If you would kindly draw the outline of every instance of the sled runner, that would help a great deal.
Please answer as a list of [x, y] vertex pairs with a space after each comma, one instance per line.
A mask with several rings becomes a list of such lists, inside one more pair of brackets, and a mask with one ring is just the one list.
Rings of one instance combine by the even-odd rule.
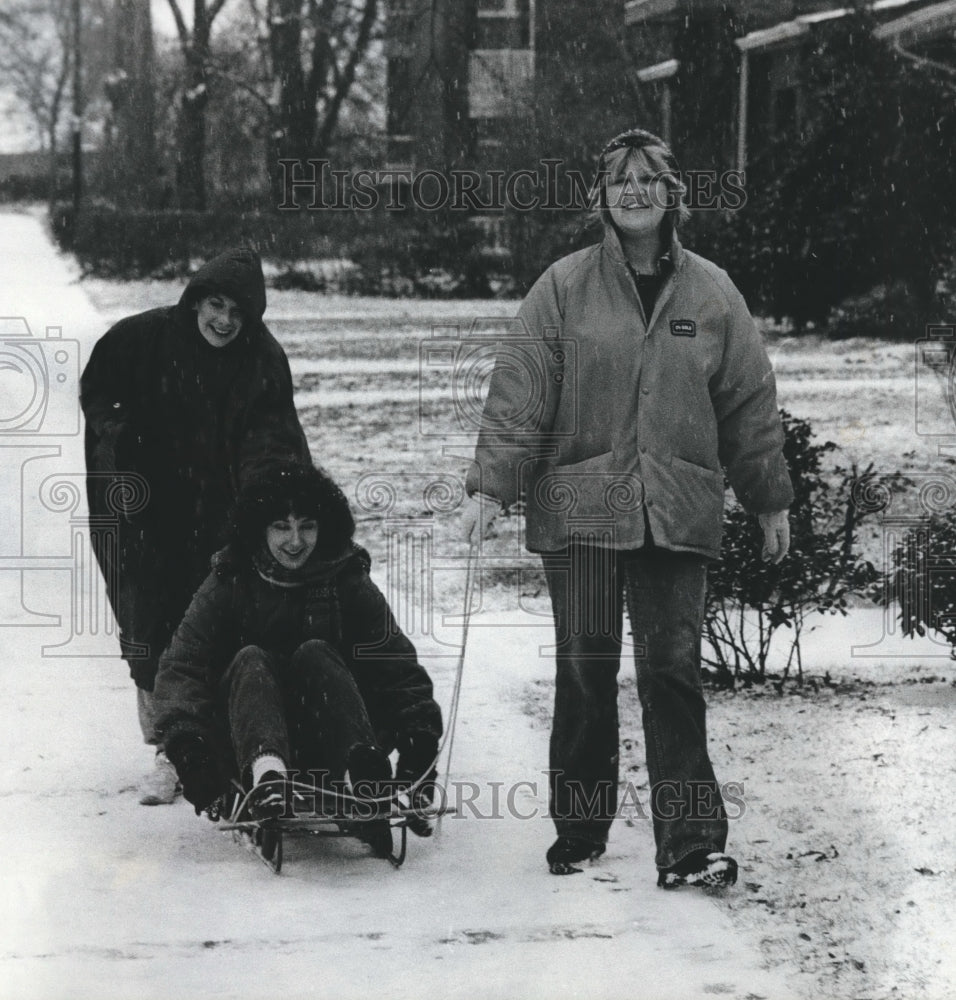
[[[409, 826], [420, 837], [429, 837], [432, 833], [431, 821], [453, 811], [441, 806], [412, 808], [405, 789], [383, 799], [359, 800], [350, 795], [333, 793], [303, 782], [287, 780], [261, 783], [248, 793], [236, 781], [232, 790], [206, 811], [211, 820], [218, 821], [220, 831], [232, 833], [234, 841], [241, 843], [277, 874], [282, 870], [284, 837], [353, 837], [368, 842], [374, 828], [378, 847], [386, 824], [388, 833], [388, 854], [382, 849], [379, 853], [398, 869], [405, 861]], [[256, 816], [254, 796], [268, 790], [270, 785], [286, 797], [286, 805], [280, 816]], [[397, 831], [399, 849], [393, 846]]]

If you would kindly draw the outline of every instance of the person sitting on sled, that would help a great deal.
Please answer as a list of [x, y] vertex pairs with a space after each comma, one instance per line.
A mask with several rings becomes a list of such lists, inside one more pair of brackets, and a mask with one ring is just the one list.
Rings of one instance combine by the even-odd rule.
[[[197, 592], [160, 663], [154, 695], [158, 728], [183, 787], [183, 795], [200, 813], [228, 789], [231, 776], [253, 792], [251, 804], [259, 817], [280, 816], [291, 801], [282, 779], [315, 780], [325, 789], [349, 787], [353, 798], [384, 799], [398, 785], [412, 785], [412, 808], [423, 809], [431, 802], [442, 719], [430, 678], [418, 660], [415, 648], [398, 626], [382, 593], [369, 578], [370, 555], [353, 542], [354, 522], [345, 494], [324, 472], [312, 466], [289, 463], [262, 470], [240, 493], [228, 546], [213, 557], [213, 570]], [[387, 818], [363, 824], [363, 838], [382, 856], [391, 852], [391, 832]], [[397, 747], [399, 756], [394, 780], [388, 754]], [[414, 832], [425, 835], [431, 830], [425, 822], [411, 825]], [[316, 806], [334, 801], [318, 794]]]

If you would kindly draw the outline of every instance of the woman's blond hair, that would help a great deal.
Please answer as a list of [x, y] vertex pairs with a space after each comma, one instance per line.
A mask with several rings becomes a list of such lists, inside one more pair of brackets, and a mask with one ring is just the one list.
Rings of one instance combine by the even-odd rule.
[[592, 216], [606, 224], [611, 224], [606, 193], [606, 184], [620, 181], [626, 176], [629, 162], [636, 155], [643, 155], [656, 176], [662, 180], [668, 190], [668, 203], [662, 228], [668, 236], [683, 222], [689, 218], [690, 210], [684, 200], [686, 188], [682, 181], [680, 169], [675, 156], [663, 139], [643, 129], [631, 129], [617, 135], [604, 147], [599, 158], [597, 175], [591, 193]]

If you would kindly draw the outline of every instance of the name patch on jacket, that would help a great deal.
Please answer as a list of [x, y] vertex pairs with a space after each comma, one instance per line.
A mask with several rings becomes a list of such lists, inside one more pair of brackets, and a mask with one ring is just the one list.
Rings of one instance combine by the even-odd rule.
[[692, 337], [696, 337], [696, 325], [695, 321], [689, 320], [672, 320], [670, 323], [671, 334], [675, 336]]

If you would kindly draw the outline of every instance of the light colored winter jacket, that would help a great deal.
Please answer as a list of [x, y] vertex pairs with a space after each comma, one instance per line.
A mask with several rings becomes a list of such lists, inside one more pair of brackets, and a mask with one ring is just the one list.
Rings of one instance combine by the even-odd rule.
[[794, 495], [782, 452], [783, 437], [772, 367], [743, 298], [724, 270], [673, 242], [673, 270], [658, 294], [652, 317], [646, 322], [632, 273], [613, 229], [607, 228], [603, 242], [559, 260], [540, 277], [523, 302], [512, 335], [500, 341], [467, 488], [510, 504], [523, 495], [526, 502], [526, 546], [532, 551], [555, 551], [567, 545], [572, 535], [589, 536], [596, 545], [625, 549], [641, 547], [645, 540], [645, 510], [654, 541], [664, 548], [718, 557], [721, 537], [725, 470], [737, 497], [750, 513], [767, 513], [787, 509]]

